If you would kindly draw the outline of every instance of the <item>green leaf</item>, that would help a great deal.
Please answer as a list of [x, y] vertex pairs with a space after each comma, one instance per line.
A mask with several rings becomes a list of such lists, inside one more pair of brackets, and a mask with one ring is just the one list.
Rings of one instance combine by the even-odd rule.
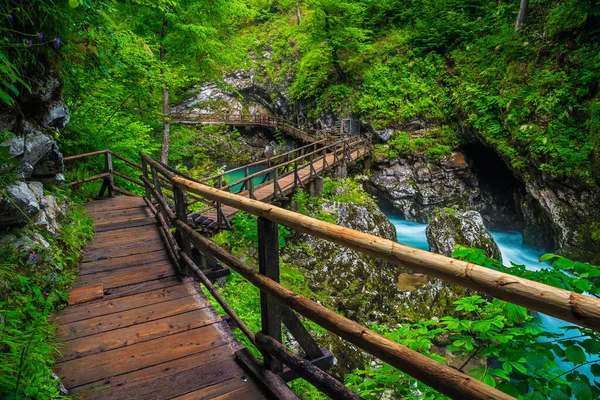
[[600, 364], [592, 364], [591, 366], [591, 370], [592, 374], [596, 377], [600, 377]]
[[520, 372], [524, 374], [528, 373], [527, 372], [527, 369], [521, 364], [517, 362], [511, 362], [511, 365]]
[[539, 262], [545, 262], [549, 260], [557, 257], [558, 256], [552, 253], [548, 253], [543, 255], [539, 258]]
[[484, 376], [483, 382], [486, 384], [492, 387], [496, 387], [496, 383], [492, 376], [488, 374]]
[[561, 388], [557, 387], [556, 387], [551, 391], [550, 395], [550, 399], [555, 400], [570, 400], [570, 396], [568, 396]]
[[571, 383], [571, 389], [573, 394], [577, 400], [590, 400], [594, 397], [591, 389], [588, 383], [582, 380], [576, 380]]
[[80, 0], [69, 0], [69, 6], [72, 8], [76, 8], [81, 4]]
[[536, 369], [544, 367], [546, 364], [546, 359], [543, 355], [538, 352], [531, 352], [526, 355], [527, 365]]
[[565, 355], [567, 360], [576, 365], [584, 363], [586, 361], [586, 357], [585, 353], [582, 348], [576, 345], [572, 345], [574, 346], [570, 346], [565, 349]]

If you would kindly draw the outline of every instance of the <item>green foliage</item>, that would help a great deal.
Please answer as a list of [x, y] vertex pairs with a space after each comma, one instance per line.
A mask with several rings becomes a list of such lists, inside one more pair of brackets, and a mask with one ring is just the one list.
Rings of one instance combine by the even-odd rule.
[[328, 177], [323, 180], [323, 197], [328, 200], [345, 203], [350, 203], [368, 207], [372, 207], [374, 203], [373, 197], [368, 194], [363, 188], [361, 184], [352, 178], [346, 178], [339, 180], [334, 180]]
[[76, 266], [80, 257], [80, 252], [84, 245], [93, 235], [93, 224], [83, 208], [73, 206], [59, 231], [59, 240], [48, 234], [28, 227], [17, 233], [23, 235], [42, 234], [50, 244], [50, 248], [34, 247], [25, 253], [16, 253], [11, 247], [5, 246], [0, 249], [0, 280], [1, 284], [0, 289], [0, 392], [6, 399], [47, 399], [60, 397], [57, 387], [57, 383], [51, 376], [55, 357], [59, 354], [59, 349], [55, 341], [55, 327], [50, 319], [54, 311], [66, 302], [71, 285], [77, 274]]
[[[257, 249], [258, 245], [258, 238], [257, 217], [251, 214], [239, 211], [232, 220], [232, 230], [223, 233], [224, 241], [228, 243], [232, 251], [247, 250], [251, 248]], [[290, 233], [289, 229], [283, 226], [279, 225], [278, 234], [278, 245], [280, 249], [286, 245], [285, 238]]]
[[499, 271], [532, 280], [563, 289], [580, 293], [588, 293], [596, 296], [600, 295], [600, 284], [597, 279], [600, 275], [600, 267], [588, 263], [576, 262], [555, 254], [545, 254], [540, 259], [541, 262], [553, 260], [552, 265], [540, 271], [532, 270], [527, 270], [524, 265], [519, 265], [511, 262], [512, 267], [506, 267], [499, 261], [488, 258], [484, 255], [482, 250], [469, 248], [458, 246], [453, 253], [454, 257]]
[[422, 137], [411, 138], [409, 134], [405, 132], [395, 132], [390, 138], [386, 144], [375, 145], [373, 155], [376, 159], [381, 158], [394, 158], [400, 156], [411, 156], [426, 155], [431, 161], [439, 161], [451, 153], [454, 148], [458, 143], [458, 138], [456, 132], [451, 127], [445, 126], [444, 127], [434, 130]]

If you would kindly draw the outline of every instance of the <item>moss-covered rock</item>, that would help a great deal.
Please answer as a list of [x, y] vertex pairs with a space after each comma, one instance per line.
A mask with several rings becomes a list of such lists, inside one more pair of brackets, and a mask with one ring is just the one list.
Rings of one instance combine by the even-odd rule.
[[443, 209], [438, 209], [435, 215], [430, 222], [426, 229], [426, 235], [431, 251], [437, 253], [450, 256], [457, 245], [462, 245], [468, 247], [475, 247], [483, 250], [488, 257], [501, 260], [501, 251], [491, 235], [487, 230], [479, 213], [475, 211], [465, 211], [463, 212], [452, 209], [445, 208]]

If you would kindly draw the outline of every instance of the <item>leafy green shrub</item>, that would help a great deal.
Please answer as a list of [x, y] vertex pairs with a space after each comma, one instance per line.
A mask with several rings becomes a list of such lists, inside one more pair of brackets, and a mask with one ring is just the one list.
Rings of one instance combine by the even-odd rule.
[[13, 248], [6, 246], [0, 249], [0, 270], [2, 286], [0, 286], [0, 393], [8, 399], [46, 399], [59, 397], [56, 381], [51, 378], [54, 359], [59, 353], [59, 348], [55, 341], [55, 327], [50, 319], [53, 313], [66, 302], [72, 283], [77, 275], [76, 266], [80, 257], [80, 252], [84, 245], [93, 235], [93, 224], [83, 208], [73, 206], [60, 229], [58, 239], [45, 232], [36, 232], [38, 229], [26, 228], [20, 234], [43, 234], [50, 247], [46, 249], [42, 246], [33, 248], [25, 254], [16, 253]]

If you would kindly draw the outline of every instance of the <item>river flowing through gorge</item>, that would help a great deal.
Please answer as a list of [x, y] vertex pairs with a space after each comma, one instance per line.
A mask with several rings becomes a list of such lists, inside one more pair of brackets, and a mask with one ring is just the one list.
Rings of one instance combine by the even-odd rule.
[[[550, 266], [546, 263], [539, 262], [540, 256], [544, 254], [544, 250], [523, 244], [522, 235], [516, 231], [491, 231], [490, 232], [501, 251], [504, 265], [510, 267], [512, 263], [523, 265], [529, 270], [542, 270]], [[391, 206], [380, 205], [381, 209], [396, 228], [398, 242], [413, 247], [425, 250], [430, 250], [426, 237], [425, 230], [428, 225], [405, 220], [401, 215], [393, 210]], [[543, 328], [552, 333], [562, 334], [562, 338], [577, 338], [582, 334], [577, 330], [566, 330], [562, 327], [572, 326], [572, 324], [541, 313], [537, 313]], [[591, 379], [595, 379], [589, 364], [577, 369]], [[587, 362], [600, 361], [600, 356], [587, 354]], [[559, 361], [559, 365], [566, 371], [570, 369], [570, 363]]]

